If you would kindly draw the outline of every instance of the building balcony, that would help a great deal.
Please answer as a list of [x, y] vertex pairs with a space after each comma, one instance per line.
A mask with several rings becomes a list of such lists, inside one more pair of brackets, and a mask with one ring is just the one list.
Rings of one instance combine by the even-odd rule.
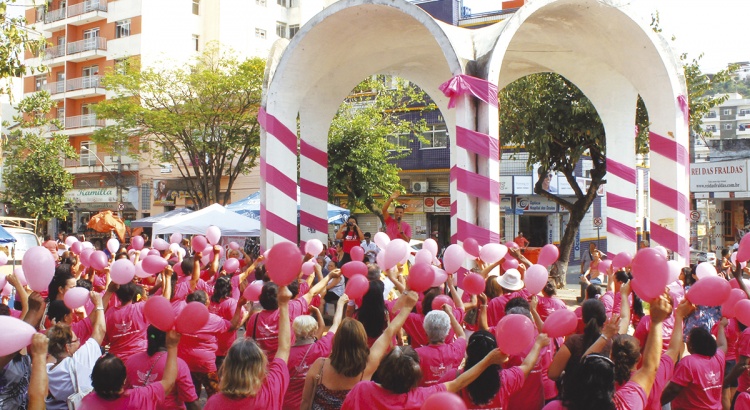
[[80, 3], [74, 4], [54, 10], [50, 10], [45, 13], [43, 19], [44, 25], [43, 30], [48, 31], [54, 31], [58, 28], [62, 28], [67, 24], [80, 25], [107, 18], [107, 0], [88, 0]]
[[84, 115], [66, 117], [62, 123], [65, 129], [60, 130], [60, 134], [69, 136], [90, 134], [100, 128], [105, 126], [105, 119], [97, 119], [95, 114], [86, 114]]
[[736, 133], [738, 137], [745, 137], [750, 136], [750, 126], [747, 126], [743, 127], [738, 127], [737, 131]]
[[66, 97], [76, 99], [85, 98], [98, 95], [105, 95], [105, 90], [100, 85], [101, 76], [97, 75], [86, 76], [69, 80], [66, 81]]
[[106, 56], [107, 44], [107, 39], [103, 37], [95, 37], [68, 43], [67, 46], [66, 53], [68, 57], [68, 61], [76, 62], [83, 61], [102, 56]]
[[125, 155], [120, 156], [114, 155], [110, 153], [96, 152], [95, 157], [93, 153], [87, 155], [84, 150], [80, 155], [79, 159], [64, 159], [63, 164], [67, 171], [73, 174], [84, 174], [100, 172], [117, 173], [120, 167], [122, 172], [131, 172], [139, 170], [139, 163], [137, 159], [133, 157]]

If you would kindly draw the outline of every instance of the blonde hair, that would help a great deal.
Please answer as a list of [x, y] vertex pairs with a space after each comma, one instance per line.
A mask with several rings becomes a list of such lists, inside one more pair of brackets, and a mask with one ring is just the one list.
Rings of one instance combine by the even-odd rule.
[[228, 397], [237, 399], [256, 395], [260, 389], [265, 379], [266, 375], [268, 361], [266, 356], [258, 346], [254, 340], [241, 338], [236, 340], [230, 348], [220, 370], [220, 375], [219, 390]]
[[66, 353], [66, 345], [70, 343], [73, 339], [73, 333], [71, 328], [69, 325], [62, 323], [56, 323], [54, 326], [48, 329], [46, 334], [49, 339], [49, 354], [57, 358], [60, 354]]
[[309, 315], [304, 315], [296, 317], [292, 325], [292, 329], [296, 337], [301, 338], [308, 338], [313, 336], [318, 329], [318, 324], [316, 319]]

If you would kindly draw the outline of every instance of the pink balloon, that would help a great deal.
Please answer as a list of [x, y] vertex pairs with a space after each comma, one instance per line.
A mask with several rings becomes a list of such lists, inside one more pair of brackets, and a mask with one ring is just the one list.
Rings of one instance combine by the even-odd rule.
[[350, 253], [351, 259], [354, 261], [363, 261], [365, 253], [363, 248], [362, 247], [357, 245], [351, 248]]
[[520, 248], [518, 244], [513, 241], [509, 241], [505, 243], [505, 246], [510, 249], [511, 248], [515, 249], [519, 249]]
[[423, 248], [416, 252], [415, 257], [414, 263], [416, 264], [421, 263], [425, 263], [429, 265], [431, 264], [433, 257], [430, 252], [429, 250]]
[[433, 270], [434, 274], [434, 279], [432, 284], [431, 287], [437, 287], [445, 283], [448, 278], [448, 276], [446, 272], [442, 269], [441, 269], [436, 266], [430, 266]]
[[84, 248], [79, 255], [80, 261], [84, 266], [88, 267], [92, 266], [90, 264], [90, 257], [95, 251], [94, 249], [88, 248]]
[[[21, 266], [15, 268], [13, 273], [14, 273], [19, 280], [19, 281], [22, 286], [27, 286], [28, 284], [25, 274]], [[7, 286], [11, 286], [9, 283]]]
[[204, 266], [208, 265], [208, 264], [213, 258], [213, 251], [210, 252], [204, 253], [203, 252], [201, 259], [201, 265]]
[[633, 289], [642, 300], [649, 302], [655, 299], [664, 293], [665, 289], [668, 284], [668, 279], [669, 275], [668, 271], [655, 271], [650, 274], [634, 277], [632, 283]]
[[115, 238], [110, 238], [107, 242], [106, 246], [110, 253], [115, 254], [119, 250], [120, 246], [120, 241]]
[[726, 301], [722, 305], [722, 316], [729, 318], [733, 318], [735, 315], [735, 306], [739, 301], [747, 298], [745, 292], [739, 289], [731, 289], [729, 296]]
[[480, 275], [476, 273], [470, 273], [463, 279], [462, 288], [468, 293], [472, 295], [477, 295], [485, 291], [485, 282], [484, 278]]
[[81, 242], [75, 241], [71, 246], [70, 244], [70, 249], [74, 254], [79, 255], [81, 254], [83, 250], [83, 246]]
[[366, 277], [360, 274], [355, 274], [346, 282], [345, 292], [352, 300], [361, 298], [366, 294], [369, 289], [369, 282]]
[[270, 250], [266, 262], [267, 271], [273, 282], [282, 287], [290, 284], [296, 279], [301, 269], [303, 256], [297, 246], [290, 242], [285, 241], [275, 244]]
[[434, 298], [431, 306], [433, 311], [434, 310], [442, 310], [442, 306], [446, 304], [447, 304], [452, 307], [450, 308], [455, 308], [455, 305], [452, 299], [447, 295], [442, 294], [435, 296], [435, 298]]
[[162, 272], [168, 263], [165, 259], [160, 256], [148, 255], [143, 260], [141, 263], [142, 264], [142, 268], [145, 272], [153, 275]]
[[467, 407], [463, 400], [456, 394], [445, 391], [436, 393], [429, 396], [422, 405], [421, 410], [466, 410]]
[[609, 269], [612, 265], [612, 260], [606, 259], [605, 260], [601, 260], [598, 265], [598, 269], [600, 273], [608, 274]]
[[698, 264], [696, 268], [696, 275], [699, 280], [708, 277], [713, 276], [717, 276], [717, 271], [714, 265], [708, 262], [703, 262]]
[[707, 306], [718, 306], [723, 304], [730, 296], [731, 288], [725, 279], [715, 276], [710, 276], [697, 281], [687, 292], [686, 297], [690, 302], [696, 305]]
[[6, 275], [1, 275], [0, 278], [0, 290], [4, 289], [7, 284], [7, 282]]
[[734, 307], [734, 312], [735, 316], [739, 322], [746, 326], [750, 326], [750, 299], [744, 299], [737, 302]]
[[175, 320], [175, 327], [176, 331], [182, 334], [193, 334], [202, 329], [209, 319], [209, 312], [206, 306], [198, 302], [190, 302], [184, 307]]
[[667, 262], [668, 268], [668, 278], [667, 282], [670, 284], [678, 280], [680, 273], [682, 269], [682, 265], [678, 261], [674, 260], [670, 260]]
[[41, 246], [34, 246], [26, 251], [23, 257], [22, 264], [23, 270], [26, 276], [26, 280], [31, 289], [38, 292], [48, 291], [48, 287], [54, 275], [55, 269], [55, 262], [49, 250]]
[[434, 272], [429, 264], [416, 264], [409, 269], [409, 274], [407, 277], [407, 284], [408, 288], [417, 292], [423, 292], [430, 288], [435, 278]]
[[351, 278], [355, 275], [358, 274], [366, 276], [368, 270], [367, 265], [360, 261], [350, 261], [343, 265], [341, 269], [342, 274], [347, 278]]
[[238, 270], [240, 266], [239, 260], [235, 258], [229, 258], [225, 262], [224, 261], [223, 268], [227, 273], [232, 274], [238, 271]]
[[458, 269], [462, 267], [466, 257], [466, 253], [460, 245], [456, 244], [451, 244], [445, 251], [443, 259], [443, 264], [446, 272], [450, 274], [455, 273]]
[[665, 258], [667, 258], [668, 254], [667, 249], [663, 246], [659, 245], [654, 247], [652, 247], [656, 250]]
[[31, 344], [33, 336], [36, 332], [34, 327], [19, 319], [9, 316], [0, 316], [0, 329], [3, 329], [0, 333], [0, 356], [7, 356], [15, 353]]
[[[730, 285], [731, 288], [735, 289], [739, 289], [739, 285], [736, 280], [736, 278], [729, 281]], [[750, 289], [750, 280], [747, 279], [743, 279], [744, 285], [745, 283], [746, 288]]]
[[613, 269], [617, 271], [625, 267], [630, 266], [632, 260], [632, 256], [627, 252], [619, 252], [614, 258], [612, 264]]
[[167, 332], [173, 328], [175, 323], [175, 314], [169, 301], [162, 296], [151, 296], [146, 302], [144, 306], [144, 313], [146, 320], [159, 330]]
[[[730, 256], [730, 261], [731, 261], [733, 268], [732, 267], [733, 271], [735, 266], [736, 266], [737, 252], [735, 252]], [[747, 265], [747, 262], [741, 262], [740, 265], [743, 270]]]
[[385, 264], [384, 268], [389, 269], [397, 265], [404, 257], [408, 252], [408, 244], [404, 241], [400, 239], [394, 239], [388, 243], [385, 249]]
[[306, 277], [310, 275], [314, 272], [315, 261], [316, 260], [312, 259], [305, 262], [303, 263], [301, 268], [302, 274], [303, 272], [303, 277]]
[[126, 259], [121, 259], [114, 261], [110, 269], [110, 276], [112, 281], [120, 285], [123, 285], [131, 282], [135, 274], [135, 267], [132, 262]]
[[483, 246], [480, 251], [480, 257], [485, 263], [490, 264], [494, 263], [502, 259], [507, 255], [508, 249], [505, 245], [492, 243], [490, 243]]
[[381, 269], [385, 269], [385, 258], [386, 254], [385, 250], [381, 250], [376, 256], [376, 263]]
[[170, 245], [168, 242], [163, 239], [159, 238], [155, 238], [153, 242], [153, 247], [158, 250], [160, 251], [164, 251], [168, 249], [169, 249]]
[[506, 257], [501, 265], [504, 271], [507, 271], [511, 269], [517, 269], [519, 266], [519, 262], [515, 258], [506, 256]]
[[476, 239], [472, 238], [467, 238], [463, 243], [463, 248], [466, 253], [474, 258], [480, 258], [480, 252], [479, 245]]
[[11, 296], [13, 289], [13, 288], [10, 284], [6, 283], [4, 287], [2, 288], [2, 292], [0, 292], [1, 295], [4, 296]]
[[150, 249], [152, 250], [149, 250], [146, 256], [161, 256], [161, 254], [159, 250], [155, 249]]
[[240, 245], [236, 242], [233, 241], [228, 244], [229, 248], [233, 250], [238, 250], [240, 249]]
[[[142, 267], [142, 261], [138, 261], [137, 265], [136, 263], [135, 265], [135, 269], [134, 273], [136, 277], [143, 279], [151, 277], [153, 275], [144, 271]], [[179, 263], [178, 265], [175, 265], [175, 268], [179, 267]]]
[[310, 239], [312, 240], [306, 242], [305, 247], [305, 252], [308, 254], [315, 256], [319, 255], [323, 250], [324, 247], [322, 242], [318, 239]]
[[551, 265], [555, 263], [559, 257], [559, 249], [553, 244], [548, 244], [543, 246], [539, 254], [538, 259], [538, 264], [546, 267]]
[[429, 238], [423, 242], [422, 249], [425, 249], [429, 251], [433, 258], [437, 256], [439, 249], [439, 247], [437, 243], [434, 239], [430, 238]]
[[144, 238], [140, 236], [133, 236], [131, 239], [131, 245], [134, 250], [139, 250], [143, 249], [144, 245]]
[[66, 246], [70, 247], [75, 243], [80, 241], [74, 236], [68, 236], [67, 238], [66, 236], [65, 242]]
[[[650, 275], [656, 276], [661, 275], [668, 276], [668, 267], [666, 258], [653, 248], [641, 248], [636, 254], [631, 263], [632, 276], [635, 278], [642, 275], [646, 277]], [[666, 286], [666, 277], [664, 283]]]
[[262, 281], [255, 281], [248, 285], [243, 294], [243, 297], [250, 302], [257, 302], [262, 291], [263, 283]]
[[191, 241], [191, 245], [193, 252], [203, 252], [204, 250], [208, 245], [208, 243], [205, 237], [200, 235], [196, 235], [194, 236], [193, 236]]
[[574, 312], [567, 309], [559, 309], [550, 314], [544, 323], [542, 332], [548, 334], [549, 338], [565, 337], [575, 332], [578, 320], [576, 315]]
[[527, 290], [533, 295], [538, 294], [544, 287], [547, 283], [549, 275], [546, 266], [535, 264], [528, 268], [524, 277], [524, 283]]
[[376, 244], [381, 250], [385, 250], [387, 246], [390, 242], [390, 237], [384, 232], [377, 232], [374, 237], [373, 240]]
[[212, 225], [207, 228], [206, 237], [208, 241], [211, 245], [216, 245], [219, 241], [221, 238], [221, 232], [220, 228], [217, 227]]
[[495, 329], [497, 342], [499, 349], [503, 352], [509, 355], [515, 355], [523, 353], [526, 349], [530, 347], [534, 340], [535, 336], [534, 326], [529, 318], [523, 315], [517, 314], [511, 314], [503, 317], [498, 323]]
[[99, 271], [103, 270], [107, 267], [109, 263], [107, 255], [102, 251], [94, 251], [89, 257], [89, 263], [92, 268]]
[[84, 306], [89, 299], [90, 293], [87, 289], [80, 287], [75, 287], [66, 291], [63, 298], [64, 303], [69, 309], [74, 310]]
[[181, 243], [182, 239], [183, 239], [182, 234], [175, 232], [170, 235], [170, 243], [177, 243], [177, 244]]

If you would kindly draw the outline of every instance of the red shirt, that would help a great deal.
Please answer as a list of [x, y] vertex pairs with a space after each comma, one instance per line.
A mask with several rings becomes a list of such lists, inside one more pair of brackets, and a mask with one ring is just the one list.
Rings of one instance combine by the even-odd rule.
[[[740, 333], [737, 320], [733, 318], [728, 319], [728, 324], [725, 328], [725, 334], [727, 342], [727, 351], [725, 356], [725, 360], [728, 361], [737, 360], [737, 345], [739, 342]], [[713, 327], [711, 331], [716, 338], [718, 334], [718, 327], [719, 323], [717, 322]]]
[[[403, 239], [399, 232], [399, 226], [397, 221], [388, 214], [384, 220], [386, 227], [386, 234], [389, 236], [391, 240], [399, 238]], [[402, 219], [401, 223], [401, 227], [406, 237], [411, 238], [412, 236], [412, 230], [410, 225]]]
[[204, 410], [228, 410], [253, 409], [274, 410], [281, 409], [282, 403], [289, 384], [289, 372], [285, 363], [280, 359], [273, 359], [269, 364], [266, 377], [261, 388], [255, 396], [251, 396], [240, 399], [233, 399], [226, 396], [222, 393], [218, 393], [210, 397], [204, 406]]
[[[130, 357], [126, 363], [127, 375], [125, 389], [139, 388], [156, 383], [162, 380], [167, 357], [167, 352], [157, 352], [151, 357], [145, 352], [141, 352]], [[170, 394], [166, 396], [164, 402], [155, 407], [160, 410], [173, 409], [185, 409], [185, 403], [198, 400], [188, 366], [182, 359], [177, 358], [178, 370], [178, 374], [175, 385]]]
[[355, 385], [353, 389], [347, 394], [342, 406], [341, 410], [369, 410], [373, 409], [386, 410], [391, 410], [395, 409], [404, 410], [419, 410], [426, 399], [433, 394], [440, 392], [446, 391], [445, 384], [438, 384], [428, 387], [417, 387], [404, 394], [395, 394], [381, 387], [373, 381], [361, 381]]
[[722, 386], [725, 365], [724, 363], [725, 355], [722, 350], [718, 349], [713, 357], [696, 354], [692, 354], [685, 357], [676, 364], [672, 382], [683, 387], [681, 392], [672, 402], [672, 408], [676, 410], [683, 409], [722, 409]]
[[287, 410], [299, 410], [301, 403], [305, 380], [308, 370], [315, 360], [322, 357], [329, 357], [332, 347], [333, 333], [329, 332], [319, 340], [312, 344], [296, 346], [291, 348], [287, 365], [290, 377], [289, 380], [289, 386], [284, 397], [283, 409]]
[[419, 386], [430, 386], [438, 383], [445, 373], [458, 368], [464, 358], [467, 342], [465, 338], [459, 338], [451, 343], [436, 345], [428, 345], [417, 348], [416, 351], [419, 357], [419, 364], [422, 370], [422, 380]]
[[674, 371], [675, 364], [668, 355], [664, 354], [661, 358], [652, 389], [648, 397], [648, 400], [644, 410], [661, 410], [662, 408], [660, 401], [661, 396], [666, 386], [672, 378]]
[[[750, 357], [750, 328], [746, 328], [742, 333], [737, 344], [736, 352], [738, 359], [740, 355], [741, 356]], [[738, 381], [738, 386], [737, 391], [747, 391], [750, 387], [750, 372], [746, 371], [740, 374]]]
[[567, 309], [567, 307], [563, 301], [557, 298], [544, 296], [538, 296], [538, 300], [537, 311], [544, 322], [550, 314], [556, 310]]

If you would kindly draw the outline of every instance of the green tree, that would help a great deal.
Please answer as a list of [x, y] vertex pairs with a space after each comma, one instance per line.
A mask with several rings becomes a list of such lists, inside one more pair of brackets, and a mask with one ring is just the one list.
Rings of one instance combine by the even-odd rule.
[[[578, 88], [563, 77], [553, 73], [540, 73], [524, 77], [510, 84], [499, 93], [500, 104], [500, 137], [504, 144], [513, 146], [528, 152], [528, 167], [539, 162], [542, 166], [541, 172], [555, 171], [563, 174], [574, 192], [573, 198], [561, 197], [542, 188], [544, 178], [540, 178], [533, 189], [535, 193], [553, 201], [569, 212], [569, 220], [560, 243], [560, 256], [557, 266], [558, 272], [566, 273], [570, 254], [580, 223], [596, 197], [598, 188], [603, 184], [606, 173], [606, 148], [604, 128], [594, 107]], [[591, 183], [585, 191], [576, 182], [575, 169], [577, 164], [584, 155], [591, 158], [593, 167], [590, 171]]]
[[712, 95], [711, 90], [720, 84], [729, 82], [732, 77], [732, 73], [737, 70], [737, 65], [729, 65], [727, 69], [722, 70], [712, 75], [704, 74], [700, 66], [700, 59], [704, 56], [701, 53], [697, 58], [689, 59], [688, 54], [682, 54], [680, 57], [684, 70], [688, 92], [689, 112], [689, 121], [691, 136], [697, 136], [701, 138], [710, 137], [712, 133], [705, 131], [702, 127], [703, 117], [713, 108], [723, 103], [728, 99], [728, 95]]
[[24, 17], [11, 17], [7, 15], [8, 6], [25, 7], [29, 4], [21, 5], [15, 4], [17, 0], [0, 0], [0, 94], [10, 94], [10, 85], [4, 80], [21, 77], [28, 73], [43, 71], [44, 67], [28, 67], [23, 60], [25, 50], [37, 54], [45, 47], [46, 41], [33, 33], [29, 28]]
[[425, 128], [425, 120], [413, 121], [406, 115], [407, 111], [435, 109], [435, 105], [426, 101], [426, 94], [416, 86], [403, 80], [382, 76], [375, 76], [365, 80], [356, 87], [340, 107], [331, 125], [328, 138], [328, 178], [329, 198], [345, 194], [349, 209], [366, 209], [382, 219], [379, 200], [402, 188], [398, 174], [400, 170], [394, 161], [409, 154], [408, 143], [421, 135]]
[[18, 126], [14, 127], [8, 137], [8, 149], [4, 164], [4, 178], [6, 186], [5, 201], [10, 203], [14, 214], [46, 221], [55, 218], [65, 219], [67, 215], [65, 193], [73, 188], [73, 177], [63, 166], [63, 160], [78, 157], [66, 136], [53, 132], [61, 127], [57, 120], [47, 120], [46, 115], [56, 104], [45, 91], [24, 98], [17, 107], [20, 114], [16, 119]]
[[[260, 127], [257, 120], [265, 68], [265, 61], [259, 58], [240, 60], [219, 52], [216, 47], [211, 47], [189, 64], [168, 69], [142, 68], [137, 60], [128, 60], [115, 70], [106, 74], [103, 80], [104, 87], [116, 97], [99, 103], [93, 108], [99, 118], [117, 120], [116, 124], [99, 129], [92, 137], [97, 143], [112, 146], [140, 146], [131, 156], [148, 157], [151, 162], [159, 164], [170, 163], [178, 170], [187, 190], [200, 209], [218, 201], [225, 205], [229, 200], [233, 185], [238, 177], [249, 172], [256, 164], [260, 149]], [[137, 139], [140, 144], [131, 144], [132, 139]]]

